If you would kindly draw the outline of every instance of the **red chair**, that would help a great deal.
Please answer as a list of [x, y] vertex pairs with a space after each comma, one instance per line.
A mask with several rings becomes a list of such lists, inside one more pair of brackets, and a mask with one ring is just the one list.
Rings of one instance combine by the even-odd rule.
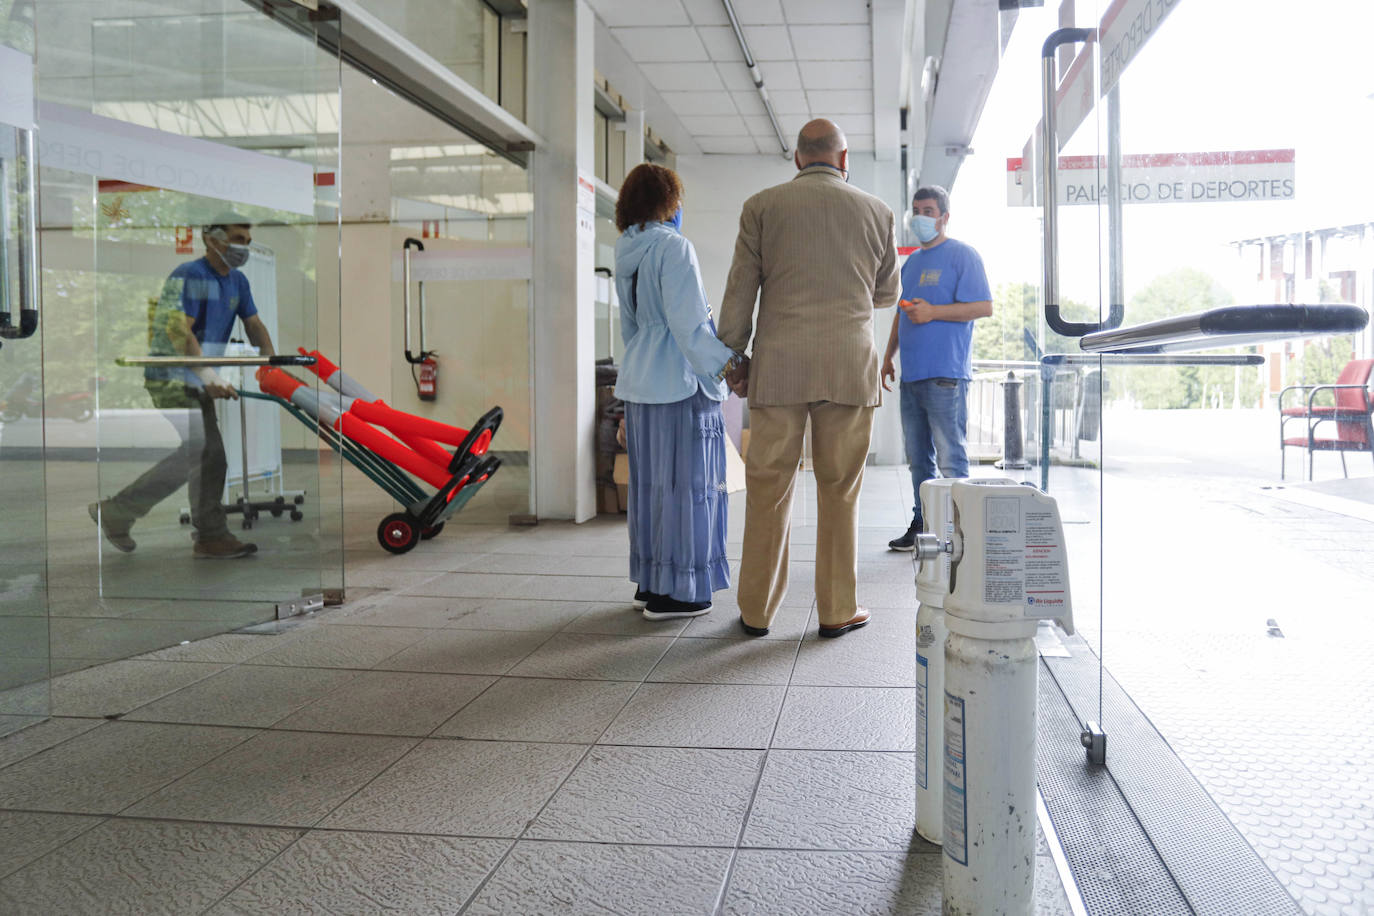
[[[1281, 480], [1285, 474], [1286, 447], [1307, 448], [1309, 456], [1308, 480], [1312, 480], [1314, 455], [1316, 451], [1337, 451], [1341, 457], [1343, 475], [1348, 476], [1344, 454], [1348, 451], [1374, 452], [1374, 400], [1369, 389], [1370, 376], [1374, 371], [1374, 359], [1350, 361], [1341, 372], [1336, 384], [1308, 386], [1288, 386], [1279, 394], [1281, 458]], [[1305, 419], [1307, 427], [1305, 436], [1285, 438], [1285, 424], [1292, 419]], [[1305, 405], [1284, 407], [1284, 398], [1291, 390], [1308, 392]], [[1317, 438], [1318, 425], [1329, 421], [1336, 423], [1335, 438]], [[1314, 404], [1318, 394], [1333, 391], [1335, 403], [1331, 406]]]

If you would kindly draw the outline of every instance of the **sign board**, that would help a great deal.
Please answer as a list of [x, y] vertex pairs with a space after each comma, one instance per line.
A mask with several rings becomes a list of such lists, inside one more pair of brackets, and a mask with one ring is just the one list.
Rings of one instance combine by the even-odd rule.
[[[1122, 160], [1122, 196], [1124, 203], [1209, 203], [1251, 201], [1293, 200], [1295, 196], [1295, 153], [1294, 149], [1217, 152], [1126, 155]], [[1106, 159], [1098, 156], [1068, 156], [1059, 158], [1058, 197], [1059, 205], [1093, 205], [1104, 199], [1108, 193]], [[1007, 159], [1008, 206], [1030, 206], [1036, 204], [1030, 191], [1035, 179], [1026, 167], [1024, 157]]]
[[33, 58], [29, 55], [0, 44], [0, 124], [26, 129], [34, 129], [34, 101]]
[[1101, 92], [1104, 96], [1113, 88], [1126, 68], [1154, 34], [1167, 16], [1180, 4], [1183, 0], [1115, 0], [1103, 15], [1098, 28], [1098, 42], [1100, 46]]

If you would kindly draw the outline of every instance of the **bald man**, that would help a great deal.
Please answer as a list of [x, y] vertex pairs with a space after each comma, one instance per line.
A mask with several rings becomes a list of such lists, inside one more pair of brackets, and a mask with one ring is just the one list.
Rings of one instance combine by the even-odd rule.
[[746, 470], [746, 518], [738, 594], [742, 628], [750, 635], [765, 636], [788, 586], [791, 502], [808, 418], [818, 502], [815, 590], [821, 637], [835, 637], [867, 624], [870, 613], [857, 603], [857, 500], [869, 447], [873, 412], [879, 401], [879, 357], [873, 334], [873, 309], [896, 305], [900, 289], [892, 212], [880, 199], [848, 186], [847, 143], [837, 124], [815, 119], [800, 130], [793, 159], [799, 172], [792, 180], [754, 195], [744, 204], [733, 261], [721, 307], [719, 339], [739, 353], [752, 346], [751, 359], [730, 375], [732, 389], [749, 399], [751, 438]]

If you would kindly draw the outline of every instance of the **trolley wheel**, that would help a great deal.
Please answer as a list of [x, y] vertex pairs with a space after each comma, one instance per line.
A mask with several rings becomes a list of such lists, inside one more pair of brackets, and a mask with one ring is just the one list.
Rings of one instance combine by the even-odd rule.
[[433, 525], [425, 528], [421, 532], [421, 539], [428, 540], [434, 538], [442, 531], [445, 525], [445, 521], [440, 521]]
[[383, 519], [378, 528], [378, 541], [385, 550], [394, 554], [401, 554], [410, 551], [420, 539], [420, 527], [414, 517], [406, 513], [393, 513]]
[[290, 520], [294, 522], [303, 520], [303, 513], [298, 510], [292, 510], [290, 513]]
[[303, 505], [305, 498], [304, 494], [299, 494], [294, 497], [293, 501], [295, 505]]
[[284, 510], [281, 508], [273, 508], [269, 511], [273, 518], [280, 518]]
[[191, 517], [189, 511], [182, 511], [179, 516], [179, 523], [182, 525], [191, 525]]

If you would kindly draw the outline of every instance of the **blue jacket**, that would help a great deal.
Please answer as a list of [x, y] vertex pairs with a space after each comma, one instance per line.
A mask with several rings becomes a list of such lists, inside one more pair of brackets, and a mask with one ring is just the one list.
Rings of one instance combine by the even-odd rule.
[[672, 403], [694, 396], [698, 388], [713, 400], [725, 400], [728, 388], [715, 378], [734, 352], [718, 340], [703, 286], [695, 250], [690, 242], [667, 223], [652, 223], [628, 228], [617, 241], [615, 272], [625, 350], [615, 391], [617, 398], [638, 403]]

